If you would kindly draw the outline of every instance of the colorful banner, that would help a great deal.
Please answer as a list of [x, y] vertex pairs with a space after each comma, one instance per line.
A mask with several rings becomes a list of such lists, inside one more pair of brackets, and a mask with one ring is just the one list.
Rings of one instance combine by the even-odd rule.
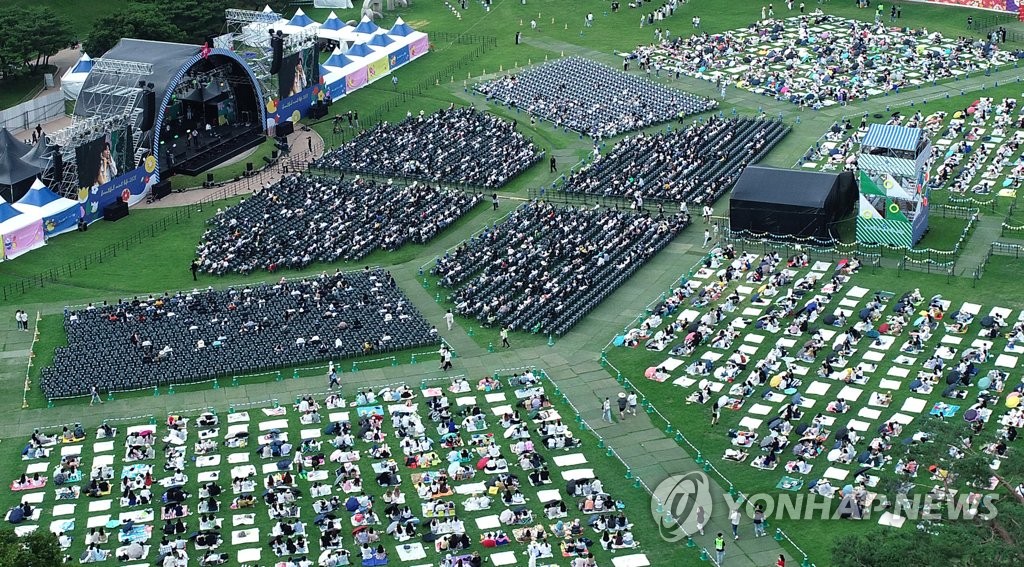
[[156, 176], [152, 175], [155, 170], [156, 160], [148, 157], [145, 164], [123, 175], [117, 177], [105, 184], [93, 187], [80, 188], [78, 194], [80, 207], [79, 216], [84, 217], [87, 223], [91, 223], [103, 217], [103, 208], [120, 199], [126, 201], [129, 205], [133, 205], [144, 198], [146, 192], [156, 180]]
[[367, 84], [368, 72], [366, 67], [357, 70], [345, 77], [346, 87], [346, 92], [351, 92]]
[[342, 98], [347, 92], [347, 82], [344, 77], [342, 77], [332, 83], [325, 85], [331, 97], [331, 99], [336, 101]]
[[1017, 8], [1018, 0], [926, 0], [927, 3], [953, 5], [991, 10], [1016, 12]]
[[43, 229], [47, 238], [51, 237], [73, 230], [77, 228], [77, 222], [80, 216], [80, 207], [72, 207], [64, 211], [43, 218]]
[[411, 59], [409, 46], [404, 46], [393, 52], [389, 57], [389, 64], [391, 69], [394, 69], [409, 62]]
[[424, 36], [412, 42], [409, 46], [410, 58], [415, 59], [425, 54], [429, 51], [429, 40], [428, 36]]
[[390, 70], [388, 58], [385, 56], [370, 63], [367, 67], [367, 80], [371, 83], [389, 74]]
[[45, 240], [42, 220], [36, 220], [27, 226], [13, 231], [2, 236], [4, 247], [4, 257], [9, 260], [17, 257], [34, 249], [45, 245]]
[[322, 95], [323, 87], [320, 83], [304, 89], [299, 93], [279, 101], [272, 101], [266, 105], [267, 117], [267, 130], [280, 122], [288, 121], [297, 122], [308, 113], [309, 109]]

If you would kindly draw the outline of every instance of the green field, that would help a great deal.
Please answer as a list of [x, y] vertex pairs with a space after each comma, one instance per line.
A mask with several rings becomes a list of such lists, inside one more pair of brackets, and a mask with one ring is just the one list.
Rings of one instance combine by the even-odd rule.
[[[512, 350], [495, 349], [499, 331], [462, 318], [445, 338], [457, 351], [456, 370], [472, 382], [503, 369], [533, 366], [548, 371], [547, 394], [584, 445], [580, 451], [636, 524], [634, 532], [652, 565], [699, 565], [701, 548], [711, 548], [711, 535], [695, 538], [696, 549], [661, 542], [647, 491], [671, 475], [702, 470], [695, 457], [708, 461], [716, 496], [733, 489], [744, 494], [775, 493], [782, 468], [772, 473], [721, 460], [730, 444], [725, 432], [738, 427], [756, 396], [739, 411], [724, 410], [719, 426], [709, 426], [709, 406], [685, 403], [692, 388], [644, 380], [644, 372], [666, 359], [668, 353], [607, 346], [615, 336], [636, 326], [703, 256], [700, 224], [686, 230], [564, 337], [512, 334]], [[93, 432], [104, 419], [121, 427], [164, 421], [171, 412], [193, 416], [210, 407], [225, 421], [230, 407], [251, 412], [253, 423], [266, 420], [260, 407], [292, 404], [296, 395], [324, 391], [322, 368], [302, 371], [296, 381], [290, 369], [252, 378], [167, 390], [120, 395], [95, 408], [82, 399], [57, 401], [52, 409], [34, 385], [56, 346], [65, 342], [60, 320], [65, 306], [194, 287], [188, 267], [209, 218], [242, 197], [233, 195], [225, 200], [177, 208], [140, 208], [118, 223], [95, 223], [88, 232], [63, 234], [41, 249], [0, 265], [0, 297], [10, 314], [18, 308], [40, 315], [37, 340], [6, 325], [0, 333], [3, 407], [0, 461], [7, 465], [9, 483], [27, 466], [16, 456], [33, 427], [52, 432], [65, 423], [82, 422], [90, 434], [83, 451], [86, 464], [95, 456]], [[336, 102], [332, 114], [357, 109], [364, 126], [378, 120], [397, 121], [412, 113], [468, 103], [518, 122], [520, 130], [557, 158], [563, 172], [591, 152], [591, 141], [541, 122], [532, 128], [524, 116], [471, 93], [473, 83], [564, 56], [582, 55], [616, 67], [622, 63], [617, 53], [653, 41], [652, 28], [638, 26], [640, 9], [604, 13], [608, 3], [494, 0], [489, 11], [473, 0], [459, 19], [441, 2], [414, 2], [412, 7], [385, 15], [385, 26], [399, 15], [415, 28], [432, 33], [431, 53], [398, 70], [398, 90], [382, 80]], [[920, 287], [925, 299], [940, 293], [954, 308], [966, 302], [1012, 309], [1014, 319], [1024, 306], [1017, 279], [1022, 263], [1016, 256], [987, 256], [993, 241], [1020, 244], [1024, 230], [1004, 229], [1024, 225], [1014, 199], [953, 198], [938, 190], [933, 204], [980, 209], [981, 215], [961, 242], [967, 222], [965, 216], [935, 208], [921, 249], [933, 249], [940, 263], [956, 261], [952, 270], [905, 262], [929, 254], [883, 251], [877, 267], [865, 266], [842, 291], [854, 286], [900, 294]], [[1012, 69], [813, 112], [733, 87], [720, 107], [724, 114], [781, 116], [793, 130], [763, 162], [791, 168], [836, 120], [897, 111], [958, 111], [979, 96], [1021, 98], [1020, 76]], [[492, 223], [557, 179], [542, 162], [502, 189], [501, 210], [478, 206], [427, 245], [408, 245], [393, 253], [377, 252], [356, 263], [312, 266], [288, 277], [378, 264], [390, 270], [416, 307], [440, 329], [449, 294], [428, 273], [435, 258]], [[831, 546], [845, 534], [888, 533], [873, 520], [860, 522], [781, 521], [769, 527], [784, 529], [786, 539], [742, 537], [726, 558], [727, 567], [772, 565], [780, 551], [796, 566], [804, 560], [822, 567], [831, 565]], [[396, 366], [379, 360], [351, 373], [351, 360], [342, 363], [346, 397], [354, 396], [355, 388], [404, 382], [417, 391], [425, 380], [447, 387], [434, 359], [424, 355], [415, 366], [407, 353], [399, 354]], [[691, 0], [660, 25], [681, 36], [692, 32], [691, 17], [699, 14], [708, 33], [744, 27], [759, 16], [760, 4], [714, 0]], [[980, 19], [989, 13], [903, 2], [901, 24], [954, 36], [975, 34], [965, 24], [968, 14]], [[609, 425], [600, 422], [600, 401], [632, 388], [651, 406], [637, 418]], [[76, 13], [75, 30], [87, 30], [95, 19], [119, 8], [121, 2], [79, 3], [49, 0], [42, 4]], [[848, 417], [856, 417], [894, 367], [897, 345], [883, 359]], [[225, 551], [263, 546], [262, 564], [269, 564], [273, 554], [265, 544], [272, 525], [260, 504], [256, 509], [259, 544], [225, 546]], [[247, 158], [214, 171], [217, 181], [231, 181], [250, 161], [259, 164], [272, 147], [270, 141]], [[281, 277], [260, 272], [249, 276], [200, 276], [199, 285], [220, 287]], [[857, 10], [851, 2], [806, 3], [832, 14], [870, 21], [873, 10]], [[663, 77], [655, 80], [705, 96], [716, 96], [713, 83], [685, 77], [677, 81]], [[74, 555], [80, 552], [90, 497], [76, 501]], [[343, 142], [327, 121], [311, 124], [329, 147]], [[810, 415], [823, 410], [841, 386], [834, 384], [827, 395], [817, 396]], [[835, 265], [844, 252], [812, 251], [812, 259]], [[728, 528], [724, 509], [715, 509], [708, 531]], [[194, 188], [203, 178], [173, 178], [175, 190]], [[304, 427], [290, 408], [285, 429], [296, 435]], [[633, 552], [598, 553], [598, 565], [611, 565], [613, 557]], [[768, 250], [763, 242], [737, 243], [754, 254]], [[910, 395], [904, 386], [893, 392], [897, 410]], [[392, 564], [400, 564], [395, 541], [387, 539]], [[329, 11], [303, 7], [312, 18], [322, 21]], [[728, 197], [715, 204], [716, 215], [728, 215]], [[6, 491], [0, 505], [13, 506], [19, 495]], [[815, 381], [818, 358], [810, 367], [803, 386]], [[525, 564], [524, 545], [512, 544], [519, 564]], [[584, 204], [553, 191], [549, 200]], [[755, 360], [768, 354], [770, 340], [752, 354]], [[189, 490], [196, 492], [195, 467], [189, 466]], [[443, 556], [430, 549], [424, 562], [438, 563]], [[594, 28], [583, 28], [584, 15], [594, 11]], [[819, 457], [811, 478], [829, 468]], [[38, 524], [44, 530], [55, 518], [46, 512]], [[998, 338], [992, 354], [1002, 354], [1006, 338]], [[46, 487], [44, 507], [54, 504], [52, 488]], [[116, 440], [114, 450], [118, 472], [123, 456]], [[514, 46], [514, 32], [523, 31], [524, 45]], [[342, 19], [355, 18], [356, 10], [338, 11]], [[971, 277], [987, 258], [983, 278]], [[710, 351], [702, 346], [684, 362]], [[371, 480], [369, 494], [383, 493]], [[568, 565], [557, 553], [551, 564]], [[864, 344], [853, 361], [872, 349]], [[111, 515], [121, 512], [115, 495]], [[978, 338], [975, 323], [967, 342]], [[233, 526], [221, 530], [229, 542]], [[1012, 448], [1011, 459], [1019, 459], [1019, 447]], [[939, 388], [926, 399], [938, 401]], [[936, 347], [941, 331], [927, 345]], [[311, 526], [312, 511], [302, 518]], [[918, 529], [909, 521], [903, 531]], [[550, 460], [561, 453], [542, 453]]]

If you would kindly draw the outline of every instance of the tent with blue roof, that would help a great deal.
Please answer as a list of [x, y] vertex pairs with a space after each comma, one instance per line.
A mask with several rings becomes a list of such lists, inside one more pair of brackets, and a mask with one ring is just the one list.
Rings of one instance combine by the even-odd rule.
[[395, 43], [395, 40], [391, 38], [386, 34], [380, 34], [373, 37], [367, 44], [370, 45], [380, 47], [386, 47]]
[[304, 13], [300, 7], [289, 21], [287, 25], [302, 28], [318, 24]]
[[80, 207], [77, 201], [59, 196], [40, 181], [36, 179], [27, 193], [13, 205], [14, 209], [28, 215], [42, 218], [44, 232], [47, 238], [76, 229], [78, 220], [80, 216]]
[[330, 15], [317, 30], [317, 36], [320, 38], [333, 40], [345, 44], [341, 47], [347, 47], [348, 45], [356, 42], [355, 28], [340, 20], [333, 11]]
[[323, 67], [343, 68], [351, 64], [352, 60], [345, 56], [340, 49], [335, 49], [331, 56], [323, 63]]
[[417, 32], [414, 29], [406, 23], [404, 21], [400, 16], [388, 33], [393, 36], [405, 37]]
[[359, 43], [352, 46], [345, 54], [350, 57], [365, 57], [373, 55], [375, 51], [364, 43]]
[[359, 24], [355, 28], [355, 32], [370, 35], [378, 33], [381, 28], [374, 23], [368, 18], [364, 16]]
[[5, 259], [12, 259], [46, 244], [43, 229], [43, 223], [40, 216], [33, 214], [23, 213], [12, 206], [6, 201], [0, 198], [0, 238], [3, 244], [3, 255]]
[[94, 63], [87, 53], [83, 52], [79, 60], [64, 73], [61, 78], [61, 90], [66, 100], [76, 100], [87, 77], [92, 68]]

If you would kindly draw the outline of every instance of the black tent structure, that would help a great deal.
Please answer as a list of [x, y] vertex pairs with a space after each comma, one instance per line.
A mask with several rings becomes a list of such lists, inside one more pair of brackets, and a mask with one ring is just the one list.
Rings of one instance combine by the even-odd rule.
[[734, 187], [730, 203], [730, 223], [732, 232], [743, 237], [785, 239], [808, 239], [830, 240], [837, 237], [836, 224], [851, 213], [857, 196], [853, 174], [849, 172], [835, 173], [824, 173], [756, 166], [749, 166], [744, 170]]
[[14, 202], [22, 197], [28, 190], [36, 176], [41, 172], [41, 168], [35, 166], [24, 161], [22, 157], [32, 150], [31, 146], [18, 140], [6, 129], [0, 129], [0, 195], [9, 202]]

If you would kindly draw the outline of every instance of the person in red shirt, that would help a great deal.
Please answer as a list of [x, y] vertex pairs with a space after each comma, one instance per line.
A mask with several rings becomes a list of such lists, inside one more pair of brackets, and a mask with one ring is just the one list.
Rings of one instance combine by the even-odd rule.
[[783, 554], [780, 554], [776, 563], [776, 567], [785, 567], [786, 563], [785, 558]]

